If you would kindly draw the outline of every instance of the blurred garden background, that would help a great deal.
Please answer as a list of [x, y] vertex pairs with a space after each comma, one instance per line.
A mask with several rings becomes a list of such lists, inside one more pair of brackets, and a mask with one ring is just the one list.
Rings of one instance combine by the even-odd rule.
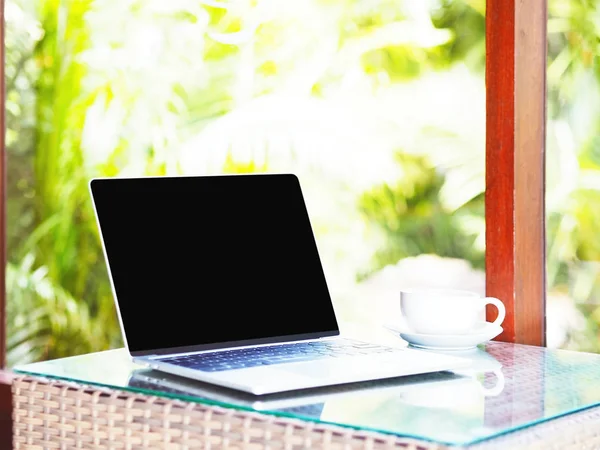
[[[292, 171], [300, 176], [335, 306], [346, 326], [379, 325], [395, 311], [398, 289], [409, 284], [436, 284], [483, 291], [484, 287], [485, 35], [485, 0], [229, 0], [6, 0], [6, 56], [8, 176], [8, 365], [122, 346], [114, 305], [87, 186], [91, 177]], [[549, 0], [547, 169], [548, 305], [549, 346], [600, 352], [600, 109], [600, 5], [588, 0]]]

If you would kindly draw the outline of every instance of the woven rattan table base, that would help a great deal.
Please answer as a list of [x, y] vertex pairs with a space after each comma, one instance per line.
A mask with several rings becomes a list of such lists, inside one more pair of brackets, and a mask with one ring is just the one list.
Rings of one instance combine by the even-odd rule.
[[41, 378], [24, 377], [15, 380], [13, 384], [14, 448], [18, 450], [49, 449], [178, 449], [302, 449], [384, 449], [425, 450], [442, 448], [436, 445], [393, 436], [239, 410], [83, 385]]
[[[460, 447], [448, 447], [429, 442], [282, 417], [166, 398], [37, 377], [25, 376], [13, 381], [14, 450], [51, 449], [170, 449], [174, 450], [203, 449], [294, 450], [305, 449], [349, 450], [368, 449], [440, 450]], [[587, 410], [559, 418], [468, 447], [473, 450], [510, 449], [550, 449], [571, 450], [600, 449], [600, 407]]]

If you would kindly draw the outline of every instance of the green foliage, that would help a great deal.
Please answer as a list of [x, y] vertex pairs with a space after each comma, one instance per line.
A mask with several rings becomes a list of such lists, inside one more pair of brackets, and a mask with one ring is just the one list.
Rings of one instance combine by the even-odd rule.
[[435, 254], [445, 257], [468, 259], [477, 268], [483, 268], [484, 256], [483, 251], [478, 251], [475, 242], [477, 236], [468, 233], [462, 225], [462, 219], [476, 211], [481, 215], [483, 208], [482, 198], [477, 199], [461, 210], [452, 213], [443, 206], [440, 200], [440, 191], [445, 179], [425, 158], [398, 153], [397, 157], [399, 168], [398, 180], [393, 185], [383, 184], [364, 194], [359, 201], [360, 208], [365, 217], [382, 231], [387, 237], [384, 247], [375, 253], [373, 271], [380, 269], [389, 264], [394, 264], [401, 259], [422, 254]]
[[597, 269], [600, 262], [600, 243], [597, 232], [600, 222], [598, 205], [600, 200], [600, 142], [597, 137], [600, 123], [600, 61], [597, 57], [600, 39], [600, 4], [586, 0], [552, 0], [549, 4], [548, 41], [548, 92], [549, 142], [547, 167], [548, 177], [547, 189], [548, 283], [551, 290], [568, 293], [586, 319], [586, 324], [583, 330], [573, 330], [565, 347], [600, 352], [600, 311], [597, 307], [600, 296], [600, 273]]
[[[80, 59], [89, 46], [84, 17], [89, 12], [92, 2], [47, 0], [37, 3], [42, 31], [37, 42], [31, 35], [21, 34], [20, 46], [10, 47], [34, 67], [15, 68], [14, 82], [7, 86], [9, 96], [19, 94], [23, 112], [9, 119], [9, 128], [18, 138], [8, 146], [10, 165], [19, 168], [9, 180], [11, 207], [9, 212], [28, 220], [9, 220], [10, 237], [7, 291], [9, 295], [9, 362], [15, 363], [40, 358], [51, 358], [105, 348], [121, 343], [105, 269], [87, 189], [88, 178], [81, 143], [82, 130], [92, 98], [82, 87], [87, 68]], [[27, 24], [24, 7], [21, 11], [24, 25], [34, 29], [36, 23], [32, 20]], [[11, 33], [20, 33], [9, 26]], [[20, 94], [20, 85], [27, 94]], [[20, 149], [24, 141], [28, 148]], [[30, 96], [35, 91], [35, 102]]]
[[445, 67], [457, 62], [461, 62], [467, 65], [472, 71], [481, 72], [485, 71], [485, 1], [479, 0], [456, 1], [452, 0], [442, 0], [439, 7], [432, 11], [432, 22], [435, 27], [452, 30], [453, 38], [441, 47], [436, 55], [435, 62], [437, 66]]
[[8, 351], [7, 360], [9, 366], [34, 360], [58, 358], [91, 351], [104, 349], [107, 345], [119, 345], [119, 335], [111, 324], [113, 320], [113, 310], [104, 305], [92, 314], [86, 302], [78, 301], [62, 288], [53, 283], [44, 267], [34, 268], [34, 257], [28, 254], [17, 267], [10, 263], [7, 268], [7, 291], [10, 295], [7, 307], [7, 314], [10, 325], [7, 343]]
[[97, 297], [89, 291], [90, 273], [99, 260], [99, 250], [96, 233], [87, 225], [93, 222], [93, 214], [88, 199], [87, 180], [81, 143], [81, 131], [84, 127], [85, 113], [92, 100], [82, 92], [82, 83], [87, 69], [80, 59], [82, 54], [90, 45], [84, 24], [84, 16], [90, 7], [91, 1], [61, 2], [57, 0], [48, 0], [41, 5], [44, 35], [37, 45], [34, 55], [41, 69], [35, 88], [37, 92], [36, 113], [36, 146], [33, 160], [36, 198], [36, 221], [39, 225], [38, 232], [33, 232], [24, 250], [35, 251], [39, 262], [45, 263], [51, 279], [68, 290], [76, 298], [88, 298], [90, 302]]
[[[186, 86], [167, 79], [168, 70], [140, 70], [146, 57], [130, 51], [126, 58], [121, 57], [130, 41], [118, 33], [129, 33], [128, 27], [116, 28], [119, 32], [108, 33], [105, 25], [100, 32], [95, 24], [126, 20], [141, 33], [147, 21], [179, 27], [192, 20], [187, 16], [178, 18], [176, 7], [164, 12], [157, 4], [148, 6], [131, 1], [97, 2], [90, 0], [22, 0], [8, 3], [7, 37], [8, 113], [9, 199], [8, 243], [9, 362], [13, 363], [101, 350], [122, 345], [113, 301], [88, 190], [88, 180], [93, 177], [119, 174], [132, 165], [142, 167], [141, 172], [154, 175], [165, 173], [171, 157], [164, 151], [171, 143], [172, 129], [178, 124], [169, 121], [178, 111], [178, 100]], [[169, 57], [183, 67], [195, 64], [181, 48], [177, 54], [168, 49]], [[111, 53], [114, 57], [106, 59], [103, 52]]]
[[[385, 236], [383, 247], [376, 251], [371, 268], [364, 273], [358, 274], [360, 278], [406, 257], [427, 253], [468, 260], [475, 268], [483, 269], [485, 260], [482, 239], [484, 219], [483, 183], [473, 182], [473, 178], [483, 174], [483, 159], [464, 157], [465, 153], [472, 151], [484, 152], [482, 148], [472, 147], [462, 144], [455, 130], [440, 128], [431, 122], [422, 128], [423, 147], [430, 148], [422, 152], [423, 156], [411, 156], [411, 153], [398, 152], [398, 180], [394, 183], [381, 185], [363, 194], [359, 202], [361, 211], [367, 220]], [[419, 47], [412, 45], [378, 48], [379, 67], [386, 71], [391, 81], [401, 82], [426, 75], [432, 71], [448, 70], [457, 64], [465, 64], [473, 73], [482, 73], [485, 66], [485, 2], [443, 0], [430, 13], [433, 30], [448, 32], [447, 36], [429, 47]], [[450, 190], [448, 184], [450, 178], [454, 182]], [[435, 142], [443, 142], [443, 145], [431, 145]]]
[[6, 119], [7, 123], [6, 140], [11, 168], [7, 172], [8, 183], [7, 226], [7, 254], [16, 256], [21, 242], [35, 227], [33, 207], [35, 193], [32, 183], [32, 165], [31, 161], [35, 148], [35, 92], [33, 87], [39, 75], [39, 71], [33, 57], [33, 51], [37, 37], [41, 31], [28, 17], [26, 13], [15, 5], [11, 10], [10, 2], [7, 6], [7, 26], [5, 39], [6, 57]]

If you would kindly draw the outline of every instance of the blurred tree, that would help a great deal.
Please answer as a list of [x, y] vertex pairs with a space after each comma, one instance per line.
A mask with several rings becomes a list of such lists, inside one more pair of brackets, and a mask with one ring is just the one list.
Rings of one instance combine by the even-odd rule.
[[[428, 123], [423, 123], [416, 149], [406, 150], [398, 153], [398, 181], [394, 184], [384, 184], [364, 194], [360, 201], [361, 210], [367, 219], [372, 222], [387, 236], [382, 247], [375, 254], [370, 273], [406, 257], [427, 253], [466, 259], [476, 268], [484, 269], [484, 251], [482, 243], [484, 228], [483, 176], [484, 172], [484, 147], [464, 142], [458, 130], [438, 125], [431, 119]], [[431, 9], [427, 18], [436, 29], [449, 32], [448, 38], [431, 47], [407, 67], [400, 56], [379, 62], [392, 80], [405, 81], [407, 77], [421, 77], [432, 71], [444, 73], [456, 65], [464, 65], [473, 73], [482, 76], [485, 68], [485, 2], [441, 0]], [[399, 55], [403, 54], [402, 48], [393, 48]]]
[[367, 220], [374, 222], [388, 236], [383, 247], [376, 252], [372, 272], [393, 264], [404, 258], [424, 254], [434, 254], [445, 257], [466, 259], [479, 269], [484, 267], [484, 252], [478, 249], [474, 242], [478, 238], [461, 227], [461, 216], [468, 214], [483, 214], [483, 200], [481, 196], [460, 211], [452, 213], [445, 208], [440, 200], [440, 192], [444, 179], [428, 161], [425, 157], [419, 157], [398, 153], [398, 180], [394, 185], [383, 184], [364, 194], [360, 200], [360, 207]]
[[[124, 173], [164, 174], [173, 157], [165, 150], [175, 143], [174, 130], [177, 126], [185, 77], [171, 71], [170, 62], [191, 78], [199, 63], [188, 55], [190, 39], [201, 49], [204, 38], [206, 12], [191, 1], [163, 8], [162, 2], [110, 1], [99, 3], [89, 0], [17, 0], [7, 3], [7, 99], [9, 176], [8, 271], [9, 365], [41, 358], [53, 358], [120, 346], [122, 342], [87, 187], [89, 178]], [[149, 55], [166, 62], [166, 66], [153, 65]], [[162, 40], [153, 43], [151, 39], [160, 29]], [[168, 41], [174, 34], [179, 38]]]

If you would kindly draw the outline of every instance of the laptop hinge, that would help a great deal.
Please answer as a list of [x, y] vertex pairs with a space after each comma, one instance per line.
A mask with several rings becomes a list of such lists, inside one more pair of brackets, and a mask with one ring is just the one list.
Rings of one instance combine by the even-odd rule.
[[[141, 359], [146, 360], [151, 359], [149, 360], [158, 359], [162, 356], [160, 355], [154, 354], [151, 355], [136, 356], [134, 354], [133, 357], [135, 359]], [[161, 355], [163, 356], [165, 356], [166, 355]]]

